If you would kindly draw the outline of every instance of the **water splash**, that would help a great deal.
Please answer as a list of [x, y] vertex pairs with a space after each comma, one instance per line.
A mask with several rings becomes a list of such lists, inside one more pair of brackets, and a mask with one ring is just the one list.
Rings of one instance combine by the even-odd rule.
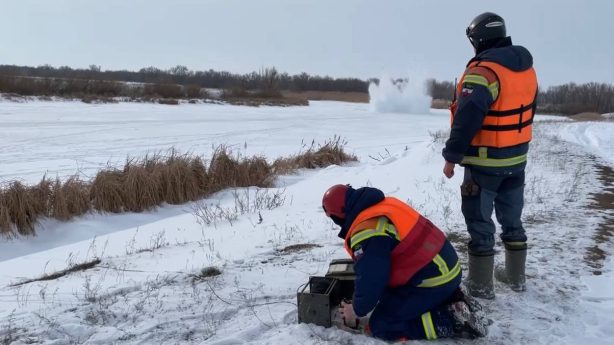
[[424, 114], [429, 113], [431, 102], [431, 97], [427, 95], [426, 83], [425, 79], [414, 78], [394, 79], [387, 77], [381, 77], [379, 84], [371, 83], [369, 87], [370, 102], [371, 110], [375, 112], [401, 113], [416, 114]]

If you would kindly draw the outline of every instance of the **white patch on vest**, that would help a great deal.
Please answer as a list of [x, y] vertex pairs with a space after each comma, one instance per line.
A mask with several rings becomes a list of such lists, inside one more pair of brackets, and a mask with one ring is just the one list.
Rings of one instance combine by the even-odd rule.
[[490, 28], [493, 27], [498, 27], [503, 26], [503, 23], [500, 21], [494, 21], [496, 22], [487, 23], [485, 26]]

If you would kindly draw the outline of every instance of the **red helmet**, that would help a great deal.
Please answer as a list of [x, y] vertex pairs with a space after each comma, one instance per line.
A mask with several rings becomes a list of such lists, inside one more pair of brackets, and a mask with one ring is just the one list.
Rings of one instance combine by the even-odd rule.
[[335, 216], [344, 220], [345, 216], [345, 197], [346, 193], [349, 188], [349, 185], [338, 184], [329, 188], [324, 194], [322, 201], [322, 205], [325, 212], [328, 217]]

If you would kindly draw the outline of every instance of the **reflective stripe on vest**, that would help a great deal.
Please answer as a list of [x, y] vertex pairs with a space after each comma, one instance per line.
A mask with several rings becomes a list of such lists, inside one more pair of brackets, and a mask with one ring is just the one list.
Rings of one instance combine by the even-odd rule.
[[486, 158], [470, 156], [465, 156], [460, 164], [466, 164], [479, 166], [490, 167], [505, 167], [517, 165], [523, 163], [527, 161], [527, 154], [522, 155], [503, 159]]
[[458, 260], [452, 269], [449, 269], [444, 259], [438, 254], [432, 261], [438, 266], [441, 275], [433, 278], [424, 279], [418, 286], [424, 288], [435, 287], [443, 285], [449, 282], [458, 276], [461, 272], [461, 268], [460, 263]]
[[487, 79], [483, 76], [475, 74], [465, 74], [461, 80], [461, 84], [467, 83], [479, 85], [483, 86], [489, 89], [489, 91], [494, 101], [498, 98], [499, 90], [499, 85], [498, 81], [489, 84]]
[[427, 313], [422, 314], [421, 318], [425, 334], [427, 340], [435, 340], [437, 339], [437, 335], [432, 318], [431, 313], [429, 312], [425, 312]]
[[379, 217], [375, 229], [370, 229], [358, 230], [351, 236], [349, 245], [352, 249], [356, 246], [361, 242], [367, 239], [377, 236], [391, 236], [400, 242], [399, 234], [394, 225], [389, 223], [387, 217]]
[[[471, 145], [475, 147], [490, 147], [501, 148], [514, 146], [529, 142], [532, 138], [532, 124], [536, 106], [535, 101], [537, 93], [537, 79], [533, 67], [521, 72], [513, 71], [499, 64], [488, 61], [475, 61], [468, 65], [467, 71], [476, 66], [488, 68], [494, 72], [499, 80], [498, 89], [498, 97], [493, 97], [494, 101], [484, 119], [482, 128], [472, 139]], [[467, 82], [487, 87], [493, 96], [495, 95], [489, 84], [475, 75], [471, 74], [464, 74], [461, 81], [469, 77]], [[463, 85], [462, 81], [457, 86], [457, 97], [460, 97]], [[493, 166], [508, 166], [503, 164], [516, 165], [504, 161], [500, 161]], [[466, 163], [477, 165], [485, 162], [480, 160]]]
[[512, 166], [523, 163], [527, 161], [527, 154], [506, 158], [488, 158], [488, 147], [479, 147], [478, 150], [478, 156], [465, 156], [460, 164], [467, 164], [479, 166], [490, 167], [503, 167]]

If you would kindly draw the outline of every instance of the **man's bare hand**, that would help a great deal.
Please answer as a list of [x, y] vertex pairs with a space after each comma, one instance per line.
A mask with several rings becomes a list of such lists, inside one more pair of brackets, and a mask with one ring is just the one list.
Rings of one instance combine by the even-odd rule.
[[344, 321], [344, 324], [349, 327], [353, 328], [357, 328], [358, 326], [358, 319], [353, 309], [353, 305], [351, 303], [347, 303], [342, 301], [340, 307], [340, 313]]
[[450, 178], [454, 176], [454, 173], [455, 163], [453, 163], [446, 161], [443, 170], [444, 175], [448, 178]]

